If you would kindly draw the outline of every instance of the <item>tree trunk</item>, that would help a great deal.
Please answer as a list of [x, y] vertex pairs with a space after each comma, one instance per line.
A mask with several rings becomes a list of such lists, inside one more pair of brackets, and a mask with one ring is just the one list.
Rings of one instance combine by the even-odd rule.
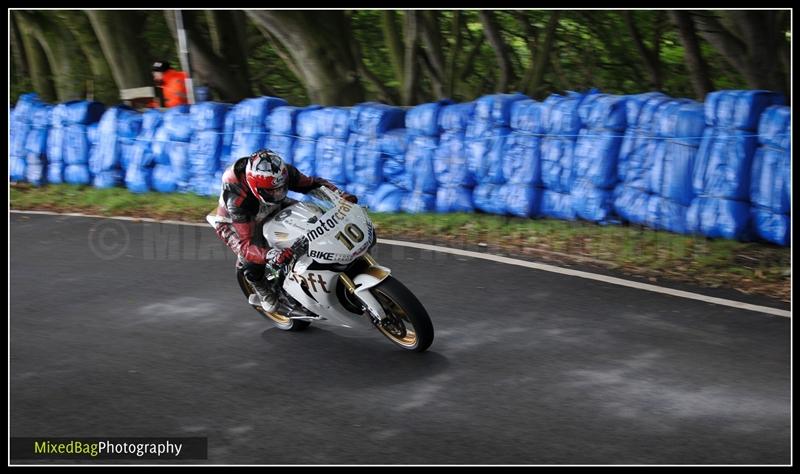
[[481, 10], [479, 16], [487, 39], [493, 48], [497, 59], [500, 74], [497, 89], [500, 92], [505, 92], [509, 84], [514, 78], [514, 74], [507, 46], [502, 38], [500, 31], [495, 18], [491, 11]]
[[248, 63], [248, 53], [247, 40], [245, 33], [247, 18], [243, 11], [210, 10], [206, 12], [209, 22], [210, 31], [214, 31], [211, 36], [212, 42], [212, 50], [217, 58], [221, 58], [231, 72], [237, 79], [238, 87], [243, 88], [245, 96], [249, 95], [250, 87], [250, 79]]
[[83, 98], [86, 90], [86, 79], [90, 77], [85, 58], [71, 33], [56, 22], [52, 12], [27, 12], [20, 15], [27, 20], [27, 32], [37, 38], [48, 60], [50, 70], [53, 76], [57, 99], [61, 102]]
[[538, 93], [541, 86], [545, 71], [554, 42], [559, 21], [560, 11], [553, 11], [546, 27], [545, 33], [545, 37], [542, 43], [541, 49], [534, 64], [531, 80], [526, 86], [526, 93], [529, 95], [534, 95]]
[[21, 34], [22, 43], [30, 73], [30, 77], [35, 91], [43, 101], [52, 102], [56, 100], [56, 93], [52, 78], [52, 73], [46, 56], [41, 44], [32, 31], [32, 27], [31, 22], [26, 15], [19, 11], [14, 11]]
[[350, 28], [350, 24], [348, 21], [347, 41], [350, 46], [359, 74], [372, 84], [378, 90], [378, 94], [382, 102], [390, 104], [395, 104], [399, 103], [400, 99], [396, 91], [385, 85], [378, 76], [369, 69], [364, 61], [361, 46]]
[[785, 32], [777, 28], [770, 28], [776, 15], [776, 11], [748, 11], [744, 12], [724, 11], [727, 21], [734, 24], [744, 37], [740, 38], [734, 33], [734, 29], [728, 29], [714, 13], [705, 11], [693, 11], [691, 14], [698, 32], [706, 40], [744, 77], [750, 87], [756, 89], [766, 89], [788, 93], [783, 74], [778, 68], [781, 41], [785, 41]]
[[405, 48], [404, 59], [404, 77], [402, 83], [401, 99], [404, 105], [413, 105], [416, 101], [418, 93], [417, 89], [418, 77], [418, 59], [417, 55], [418, 47], [418, 20], [416, 11], [406, 11], [404, 15], [404, 44]]
[[[186, 33], [193, 79], [197, 83], [208, 84], [220, 100], [225, 101], [237, 102], [249, 96], [250, 89], [246, 63], [240, 52], [236, 53], [231, 51], [244, 47], [236, 44], [235, 32], [229, 30], [234, 28], [232, 19], [223, 14], [229, 12], [216, 12], [214, 27], [219, 29], [217, 36], [217, 40], [221, 48], [233, 56], [219, 56], [214, 53], [213, 46], [204, 40], [198, 17], [202, 12], [185, 10], [181, 12]], [[165, 10], [164, 13], [168, 26], [177, 42], [177, 28], [174, 10]]]
[[697, 98], [702, 101], [708, 93], [714, 90], [714, 87], [708, 72], [708, 68], [706, 63], [702, 56], [699, 43], [691, 17], [686, 11], [670, 11], [671, 18], [678, 28], [681, 41], [684, 48], [684, 57]]
[[385, 41], [395, 75], [402, 88], [404, 73], [404, 54], [403, 43], [400, 31], [397, 24], [396, 16], [396, 12], [391, 10], [384, 10], [382, 13], [382, 28]]
[[655, 89], [662, 89], [662, 82], [660, 60], [658, 56], [659, 47], [656, 44], [653, 52], [646, 46], [642, 37], [636, 25], [631, 11], [624, 11], [622, 14], [631, 37], [635, 46], [643, 60], [650, 76], [651, 83]]
[[447, 60], [447, 69], [444, 95], [448, 97], [452, 97], [454, 93], [456, 74], [456, 60], [461, 50], [462, 39], [461, 28], [461, 10], [453, 10], [452, 30], [454, 37], [454, 42], [453, 46], [450, 50], [449, 56]]
[[132, 12], [115, 10], [88, 10], [86, 11], [101, 47], [103, 53], [106, 58], [118, 88], [123, 89], [152, 86], [153, 82], [149, 67], [150, 59], [146, 57], [146, 53], [139, 35], [140, 31], [138, 23]]
[[443, 50], [439, 23], [438, 12], [431, 10], [425, 10], [417, 13], [420, 19], [420, 37], [425, 55], [429, 66], [431, 82], [434, 91], [434, 95], [439, 99], [444, 97], [445, 67], [445, 62]]
[[11, 14], [9, 20], [10, 29], [9, 33], [10, 49], [13, 63], [12, 76], [27, 77], [28, 75], [28, 68], [26, 61], [23, 43], [20, 33], [19, 27], [16, 24], [16, 14]]
[[93, 79], [92, 89], [95, 100], [105, 103], [115, 103], [120, 99], [119, 90], [115, 83], [108, 63], [102, 53], [100, 45], [92, 29], [89, 19], [83, 11], [61, 10], [57, 15], [62, 25], [70, 30], [88, 63]]
[[347, 21], [342, 11], [293, 11], [260, 10], [246, 12], [251, 19], [265, 28], [280, 42], [284, 45], [296, 66], [301, 72], [303, 82], [312, 101], [324, 105], [349, 105], [364, 101], [364, 88], [358, 77], [358, 67], [354, 58], [346, 37]]

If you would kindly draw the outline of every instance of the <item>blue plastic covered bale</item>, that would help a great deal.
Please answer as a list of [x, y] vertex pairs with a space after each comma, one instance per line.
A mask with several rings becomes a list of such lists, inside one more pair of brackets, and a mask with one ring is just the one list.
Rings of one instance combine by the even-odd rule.
[[544, 105], [540, 102], [530, 99], [525, 100], [520, 100], [512, 102], [510, 124], [512, 130], [528, 132], [532, 134], [543, 134], [545, 129], [544, 116]]
[[234, 107], [231, 107], [226, 114], [225, 119], [223, 133], [223, 149], [221, 159], [221, 164], [223, 166], [229, 162], [231, 158], [231, 152], [234, 134], [235, 124], [235, 116]]
[[263, 130], [254, 132], [250, 131], [240, 131], [237, 129], [234, 135], [231, 151], [231, 160], [235, 160], [250, 155], [255, 152], [264, 148], [266, 143], [267, 135]]
[[545, 189], [542, 193], [541, 202], [541, 214], [548, 217], [565, 220], [575, 220], [576, 217], [571, 195], [567, 193], [561, 193]]
[[129, 165], [126, 169], [125, 174], [125, 184], [128, 190], [135, 193], [143, 193], [149, 191], [152, 187], [153, 160], [149, 152], [149, 147], [144, 143], [137, 143], [133, 148], [132, 156]]
[[542, 113], [545, 133], [552, 135], [560, 135], [574, 139], [581, 127], [581, 121], [578, 110], [584, 96], [577, 93], [571, 93], [566, 96], [562, 96], [558, 94], [551, 94], [543, 103], [543, 108]]
[[540, 214], [541, 200], [543, 189], [525, 184], [507, 184], [502, 186], [501, 195], [505, 198], [506, 212], [509, 214], [520, 217], [535, 217]]
[[412, 190], [431, 194], [435, 194], [437, 189], [437, 184], [433, 165], [435, 153], [438, 147], [438, 138], [421, 135], [418, 135], [410, 140], [405, 156], [405, 166], [406, 172], [410, 175]]
[[474, 206], [472, 198], [472, 189], [461, 186], [443, 186], [438, 188], [436, 195], [436, 212], [441, 213], [466, 212], [474, 212]]
[[786, 102], [783, 94], [762, 90], [724, 90], [710, 93], [705, 100], [705, 123], [710, 126], [743, 130], [756, 130], [761, 114], [769, 107], [775, 105], [782, 105]]
[[360, 205], [372, 207], [372, 198], [376, 187], [368, 184], [352, 183], [348, 183], [343, 190], [350, 194], [356, 196]]
[[91, 183], [91, 174], [87, 164], [69, 164], [65, 167], [64, 174], [64, 179], [67, 183], [75, 185], [87, 185]]
[[[652, 189], [653, 171], [656, 166], [656, 149], [659, 141], [646, 139], [633, 139], [626, 136], [623, 140], [618, 161], [617, 171], [618, 179], [628, 186], [634, 187], [643, 190], [648, 190]], [[636, 133], [629, 130], [625, 133]]]
[[267, 130], [274, 135], [287, 135], [291, 136], [296, 134], [296, 126], [298, 114], [305, 109], [300, 107], [288, 106], [282, 106], [272, 110], [267, 119]]
[[436, 194], [432, 194], [419, 191], [412, 191], [403, 198], [401, 206], [402, 211], [408, 213], [426, 213], [435, 211], [436, 205]]
[[106, 110], [106, 106], [101, 103], [93, 101], [77, 100], [64, 103], [66, 108], [65, 117], [65, 121], [70, 124], [75, 124], [88, 125], [99, 121]]
[[789, 214], [791, 210], [791, 178], [790, 173], [791, 159], [790, 152], [766, 146], [759, 148], [756, 152], [753, 164], [750, 199], [753, 204], [777, 214]]
[[613, 191], [595, 187], [590, 180], [576, 180], [570, 194], [572, 197], [575, 214], [579, 218], [595, 222], [606, 222], [609, 218], [612, 212], [613, 204]]
[[696, 164], [693, 173], [693, 190], [695, 194], [725, 199], [745, 200], [749, 199], [750, 189], [750, 177], [756, 144], [756, 139], [747, 131], [728, 129], [707, 128], [696, 156]]
[[295, 141], [295, 137], [277, 134], [270, 134], [268, 137], [266, 147], [275, 152], [288, 164], [293, 164], [293, 152]]
[[47, 105], [43, 105], [36, 106], [32, 112], [32, 117], [31, 126], [26, 137], [25, 144], [25, 150], [28, 154], [39, 155], [45, 154], [47, 150], [47, 142], [48, 132], [50, 124], [52, 111], [52, 107]]
[[40, 105], [41, 101], [36, 93], [30, 93], [20, 95], [11, 114], [11, 120], [15, 122], [30, 123], [32, 119], [32, 115], [34, 108]]
[[590, 181], [592, 185], [601, 188], [611, 188], [617, 181], [617, 160], [622, 140], [618, 132], [611, 131], [581, 129], [574, 148], [573, 165], [573, 179], [584, 179]]
[[[503, 174], [509, 183], [529, 185], [541, 185], [541, 138], [516, 131], [514, 131], [505, 139], [505, 149], [503, 153]], [[523, 103], [525, 101], [520, 101], [515, 104]]]
[[324, 107], [317, 115], [319, 134], [323, 136], [341, 139], [347, 139], [349, 132], [349, 119], [350, 109], [345, 107]]
[[170, 140], [174, 141], [189, 142], [193, 133], [192, 118], [189, 113], [181, 113], [177, 111], [172, 111], [176, 108], [174, 107], [163, 114], [163, 126], [165, 129]]
[[746, 239], [749, 235], [750, 213], [750, 206], [748, 202], [707, 197], [700, 197], [693, 200], [687, 211], [687, 231], [694, 233], [699, 233], [712, 238], [722, 238], [740, 240]]
[[573, 160], [575, 143], [574, 139], [547, 136], [542, 140], [541, 147], [541, 170], [542, 182], [546, 188], [556, 192], [567, 193], [571, 190], [573, 179]]
[[476, 181], [480, 183], [485, 183], [502, 184], [506, 182], [506, 178], [503, 173], [505, 143], [506, 139], [510, 132], [509, 128], [494, 128], [488, 136], [480, 138], [467, 138], [465, 143], [467, 164], [469, 170]]
[[389, 130], [404, 127], [405, 117], [406, 111], [401, 108], [373, 102], [369, 102], [356, 105], [350, 109], [349, 127], [351, 132], [369, 136], [376, 136], [384, 133]]
[[69, 125], [64, 130], [64, 134], [63, 138], [64, 142], [63, 152], [64, 163], [75, 165], [81, 164], [86, 165], [89, 160], [89, 149], [90, 145], [86, 126], [82, 125]]
[[383, 178], [383, 155], [380, 149], [380, 141], [376, 138], [370, 136], [352, 133], [348, 140], [346, 149], [345, 160], [346, 178], [348, 182], [375, 186], [382, 182]]
[[16, 182], [20, 182], [25, 181], [26, 175], [26, 161], [25, 157], [21, 156], [10, 156], [9, 160], [9, 176], [10, 180]]
[[650, 200], [655, 196], [640, 189], [624, 186], [619, 186], [615, 189], [614, 196], [613, 208], [616, 213], [626, 221], [636, 224], [643, 225], [648, 222], [648, 212]]
[[347, 181], [345, 166], [345, 158], [347, 141], [342, 139], [327, 136], [323, 136], [318, 140], [315, 155], [316, 171], [316, 175], [324, 178], [339, 186], [343, 186]]
[[43, 154], [39, 154], [29, 153], [26, 159], [25, 180], [35, 186], [41, 186], [46, 183], [47, 171], [47, 163]]
[[178, 187], [177, 182], [177, 178], [170, 165], [155, 164], [152, 174], [152, 186], [155, 191], [167, 193], [171, 193], [177, 191]]
[[405, 190], [411, 190], [412, 186], [411, 174], [406, 172], [405, 161], [404, 156], [399, 157], [390, 157], [384, 160], [383, 164], [382, 173], [385, 182], [391, 183]]
[[645, 222], [649, 226], [658, 230], [666, 230], [671, 232], [684, 234], [689, 232], [687, 226], [687, 215], [688, 207], [657, 195], [651, 195], [649, 198]]
[[511, 119], [511, 115], [512, 107], [515, 102], [530, 99], [522, 93], [513, 93], [511, 94], [497, 94], [485, 95], [476, 100], [473, 120], [479, 121], [488, 122], [494, 127], [509, 127]]
[[190, 163], [193, 177], [212, 177], [219, 167], [220, 156], [222, 149], [222, 137], [216, 130], [201, 130], [194, 133], [189, 148]]
[[104, 170], [93, 175], [92, 182], [92, 186], [98, 188], [112, 188], [121, 185], [123, 180], [122, 171], [118, 169], [113, 169], [111, 170]]
[[436, 150], [434, 156], [434, 171], [438, 184], [445, 186], [465, 186], [469, 187], [474, 186], [475, 182], [471, 173], [467, 165], [467, 159], [465, 145], [465, 138], [462, 132], [456, 131], [448, 131], [441, 134], [439, 145]]
[[610, 130], [621, 131], [625, 129], [627, 124], [626, 96], [602, 94], [588, 94], [580, 104], [578, 112], [584, 127], [595, 130]]
[[52, 184], [60, 184], [64, 182], [64, 172], [65, 164], [62, 162], [52, 162], [47, 164], [47, 168], [46, 181]]
[[505, 191], [502, 184], [482, 183], [476, 186], [473, 190], [473, 197], [474, 207], [486, 213], [505, 215], [507, 212], [507, 208]]
[[143, 115], [133, 110], [120, 109], [117, 116], [116, 133], [118, 138], [136, 138], [142, 130]]
[[402, 128], [389, 131], [381, 136], [379, 139], [380, 148], [382, 153], [392, 156], [404, 155], [407, 149], [408, 142], [410, 138], [407, 129]]
[[439, 117], [440, 112], [443, 107], [452, 103], [444, 100], [431, 103], [427, 103], [416, 106], [407, 111], [405, 118], [405, 128], [416, 134], [431, 136], [438, 136], [440, 132]]
[[230, 106], [229, 104], [214, 102], [202, 102], [191, 106], [190, 113], [192, 124], [192, 128], [197, 131], [208, 130], [222, 130], [225, 125], [226, 115]]
[[760, 238], [778, 245], [784, 246], [788, 246], [791, 241], [790, 235], [791, 231], [790, 215], [773, 213], [768, 210], [759, 208], [753, 208], [753, 220], [756, 233]]
[[278, 107], [289, 105], [283, 99], [267, 96], [255, 98], [248, 98], [238, 103], [235, 107], [235, 114], [234, 119], [235, 125], [235, 129], [244, 131], [263, 130], [265, 127], [265, 121], [272, 110]]
[[167, 154], [167, 150], [171, 142], [169, 138], [168, 133], [165, 127], [161, 126], [156, 130], [150, 143], [151, 151], [156, 163], [164, 165], [169, 165], [169, 158]]
[[382, 212], [395, 213], [400, 211], [407, 192], [400, 188], [390, 183], [386, 183], [377, 188], [374, 193], [372, 199], [372, 211], [377, 212]]
[[62, 163], [64, 159], [64, 138], [66, 123], [66, 106], [63, 104], [58, 104], [53, 109], [51, 117], [51, 126], [48, 132], [47, 141], [47, 149], [46, 154], [50, 163]]
[[654, 112], [657, 108], [659, 103], [670, 100], [669, 97], [659, 92], [649, 92], [640, 94], [626, 95], [626, 122], [628, 128], [648, 128], [652, 125]]
[[790, 128], [791, 122], [791, 109], [786, 106], [773, 106], [766, 109], [761, 116], [758, 127], [759, 143], [775, 147], [785, 150], [790, 149], [791, 137], [791, 132]]
[[692, 175], [698, 148], [671, 141], [658, 141], [654, 147], [654, 163], [651, 190], [668, 199], [676, 202], [683, 206], [688, 206], [694, 197], [692, 186]]
[[689, 146], [699, 147], [705, 129], [704, 112], [704, 105], [698, 102], [684, 99], [682, 100], [672, 100], [661, 105], [655, 116], [655, 132], [658, 137], [667, 138], [674, 142]]
[[171, 142], [167, 148], [167, 154], [169, 158], [171, 168], [178, 190], [182, 192], [186, 192], [190, 190], [192, 174], [192, 170], [189, 158], [189, 144], [181, 142]]
[[296, 116], [296, 131], [299, 136], [310, 139], [315, 139], [321, 135], [321, 126], [322, 118], [325, 112], [320, 106], [312, 105], [298, 112]]
[[447, 131], [465, 131], [473, 116], [475, 105], [474, 101], [443, 106], [440, 111], [439, 120], [440, 129]]
[[293, 165], [302, 173], [308, 176], [316, 176], [315, 172], [316, 168], [316, 158], [315, 160], [317, 144], [315, 140], [301, 139], [296, 141], [293, 153]]

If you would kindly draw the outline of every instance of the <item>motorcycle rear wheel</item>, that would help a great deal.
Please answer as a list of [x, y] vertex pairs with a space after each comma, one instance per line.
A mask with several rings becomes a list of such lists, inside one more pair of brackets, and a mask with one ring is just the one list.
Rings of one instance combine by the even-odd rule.
[[[273, 312], [269, 313], [259, 306], [249, 305], [254, 309], [262, 316], [270, 321], [278, 328], [285, 331], [300, 331], [305, 329], [310, 325], [310, 321], [291, 319], [284, 315], [277, 312]], [[237, 270], [237, 280], [247, 300], [255, 292], [246, 279], [242, 270]]]

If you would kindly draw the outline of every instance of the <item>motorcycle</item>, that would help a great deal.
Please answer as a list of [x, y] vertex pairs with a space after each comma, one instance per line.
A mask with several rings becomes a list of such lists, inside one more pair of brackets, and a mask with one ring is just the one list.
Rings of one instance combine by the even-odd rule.
[[[408, 351], [423, 352], [432, 344], [434, 336], [433, 325], [425, 308], [412, 292], [391, 275], [391, 269], [381, 265], [368, 252], [377, 242], [374, 228], [365, 208], [344, 199], [342, 194], [321, 186], [307, 194], [305, 200], [295, 202], [279, 211], [275, 217], [262, 225], [263, 236], [270, 247], [279, 249], [292, 248], [294, 256], [278, 268], [267, 267], [267, 278], [278, 293], [278, 306], [274, 312], [267, 312], [260, 306], [260, 300], [241, 269], [237, 267], [237, 280], [242, 291], [252, 307], [282, 331], [299, 331], [305, 329], [313, 322], [351, 328], [356, 325], [364, 324], [373, 326], [394, 344]], [[216, 216], [208, 215], [207, 220], [214, 227]]]

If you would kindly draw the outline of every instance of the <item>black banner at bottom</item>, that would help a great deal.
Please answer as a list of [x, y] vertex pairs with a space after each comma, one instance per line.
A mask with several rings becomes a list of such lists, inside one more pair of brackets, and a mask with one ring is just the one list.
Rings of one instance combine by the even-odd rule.
[[89, 460], [112, 459], [182, 460], [193, 459], [207, 459], [207, 438], [194, 437], [182, 438], [159, 437], [149, 438], [125, 438], [79, 437], [69, 438], [65, 437], [51, 438], [47, 437], [31, 438], [11, 437], [10, 458], [30, 460], [41, 459], [76, 459]]

